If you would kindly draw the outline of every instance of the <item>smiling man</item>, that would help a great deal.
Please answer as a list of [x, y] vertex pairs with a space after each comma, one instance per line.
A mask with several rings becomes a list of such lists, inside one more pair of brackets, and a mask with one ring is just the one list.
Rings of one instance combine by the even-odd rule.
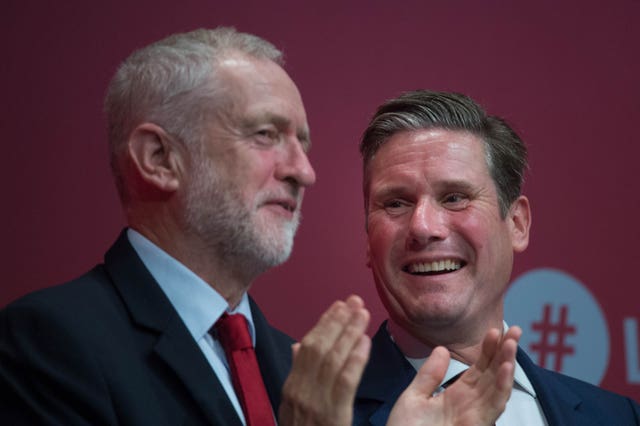
[[[441, 357], [444, 346], [452, 359], [446, 371], [441, 370], [439, 395], [420, 401], [425, 407], [449, 404], [458, 397], [460, 389], [474, 381], [484, 348], [483, 337], [506, 330], [503, 320], [504, 295], [511, 275], [514, 254], [525, 250], [528, 246], [531, 215], [529, 200], [520, 194], [526, 163], [526, 147], [516, 133], [500, 118], [489, 116], [471, 99], [460, 94], [416, 91], [388, 101], [379, 108], [365, 132], [361, 144], [364, 166], [364, 192], [368, 241], [367, 255], [378, 293], [390, 316], [373, 338], [370, 359], [357, 395], [354, 423], [380, 425], [402, 413], [390, 409], [424, 363], [435, 356]], [[638, 405], [629, 399], [612, 394], [587, 384], [537, 367], [518, 349], [514, 384], [504, 412], [497, 420], [498, 425], [547, 425], [638, 424], [640, 415]], [[454, 407], [460, 421], [453, 424], [484, 424], [486, 420], [464, 412], [459, 404]], [[517, 340], [520, 331], [513, 327], [504, 334]]]

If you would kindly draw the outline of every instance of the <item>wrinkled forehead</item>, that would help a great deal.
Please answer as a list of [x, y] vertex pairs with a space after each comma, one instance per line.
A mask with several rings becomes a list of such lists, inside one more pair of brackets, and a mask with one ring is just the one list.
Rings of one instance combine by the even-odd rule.
[[286, 120], [291, 121], [301, 131], [308, 133], [308, 127], [306, 113], [299, 90], [293, 81], [282, 67], [269, 59], [256, 58], [240, 53], [231, 53], [226, 57], [219, 60], [215, 77], [219, 86], [226, 96], [227, 104], [231, 111], [237, 114], [264, 115], [279, 116], [281, 121]]
[[[400, 130], [392, 133], [383, 139], [372, 144], [372, 148], [363, 154], [363, 171], [366, 176], [370, 171], [372, 164], [378, 161], [381, 156], [384, 157], [389, 147], [389, 143], [392, 139], [395, 145], [399, 144], [415, 144], [415, 140], [419, 140], [424, 136], [426, 140], [439, 134], [458, 135], [460, 139], [471, 140], [477, 143], [483, 157], [487, 160], [487, 143], [480, 135], [466, 130], [450, 129], [442, 127], [425, 127], [427, 128]], [[425, 144], [423, 149], [430, 150], [429, 146]]]

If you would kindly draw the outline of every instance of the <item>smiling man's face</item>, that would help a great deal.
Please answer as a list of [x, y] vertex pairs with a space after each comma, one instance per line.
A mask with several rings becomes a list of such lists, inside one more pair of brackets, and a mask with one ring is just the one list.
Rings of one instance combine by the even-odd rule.
[[528, 242], [528, 222], [524, 239], [518, 224], [520, 209], [529, 207], [524, 197], [519, 198], [505, 218], [501, 218], [496, 189], [486, 164], [483, 142], [476, 136], [467, 132], [438, 129], [398, 132], [382, 145], [368, 165], [367, 205], [368, 263], [373, 272], [378, 292], [392, 319], [416, 336], [426, 327], [480, 327], [485, 329], [502, 322], [502, 305], [505, 288], [511, 275], [514, 251], [524, 250]]

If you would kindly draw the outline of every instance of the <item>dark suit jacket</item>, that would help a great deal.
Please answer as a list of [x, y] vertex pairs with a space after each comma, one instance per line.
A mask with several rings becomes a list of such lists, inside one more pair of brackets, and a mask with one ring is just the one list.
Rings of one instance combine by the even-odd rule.
[[[536, 366], [522, 350], [518, 349], [517, 360], [535, 389], [549, 426], [634, 425], [640, 424], [640, 406], [629, 398], [623, 397], [578, 380]], [[416, 372], [393, 342], [386, 330], [386, 323], [383, 323], [373, 339], [371, 355], [356, 397], [354, 417], [354, 425], [384, 425], [394, 404], [399, 396], [415, 377]]]
[[[95, 425], [180, 425], [185, 424], [242, 425], [211, 367], [175, 310], [139, 258], [123, 233], [105, 256], [105, 262], [78, 279], [60, 286], [33, 293], [9, 305], [0, 312], [0, 424]], [[279, 406], [281, 389], [291, 364], [291, 338], [269, 326], [259, 309], [251, 299], [251, 306], [256, 332], [256, 352], [262, 375], [275, 413]]]

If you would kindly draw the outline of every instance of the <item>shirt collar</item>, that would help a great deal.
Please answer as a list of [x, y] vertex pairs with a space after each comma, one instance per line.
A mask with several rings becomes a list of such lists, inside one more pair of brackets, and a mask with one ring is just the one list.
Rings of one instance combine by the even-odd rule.
[[[531, 383], [519, 363], [516, 361], [514, 376], [514, 386], [534, 397], [536, 397], [536, 393]], [[469, 366], [457, 360], [452, 358], [450, 362], [444, 377], [440, 385], [442, 385], [458, 374], [469, 368]], [[424, 363], [428, 357], [420, 358], [412, 358], [404, 356], [417, 372]], [[508, 329], [507, 323], [503, 321], [503, 329], [505, 333]], [[391, 336], [391, 337], [393, 341], [393, 336]]]
[[193, 337], [197, 341], [205, 336], [221, 315], [225, 312], [243, 314], [247, 320], [252, 341], [255, 347], [255, 330], [247, 293], [244, 293], [236, 309], [230, 310], [226, 300], [208, 284], [189, 269], [138, 232], [129, 227], [127, 234], [129, 241], [142, 261], [168, 298]]
[[[527, 377], [524, 371], [516, 359], [514, 375], [514, 386], [518, 387], [536, 399], [536, 393], [531, 383]], [[503, 319], [503, 333], [506, 333], [509, 327], [507, 323]]]

